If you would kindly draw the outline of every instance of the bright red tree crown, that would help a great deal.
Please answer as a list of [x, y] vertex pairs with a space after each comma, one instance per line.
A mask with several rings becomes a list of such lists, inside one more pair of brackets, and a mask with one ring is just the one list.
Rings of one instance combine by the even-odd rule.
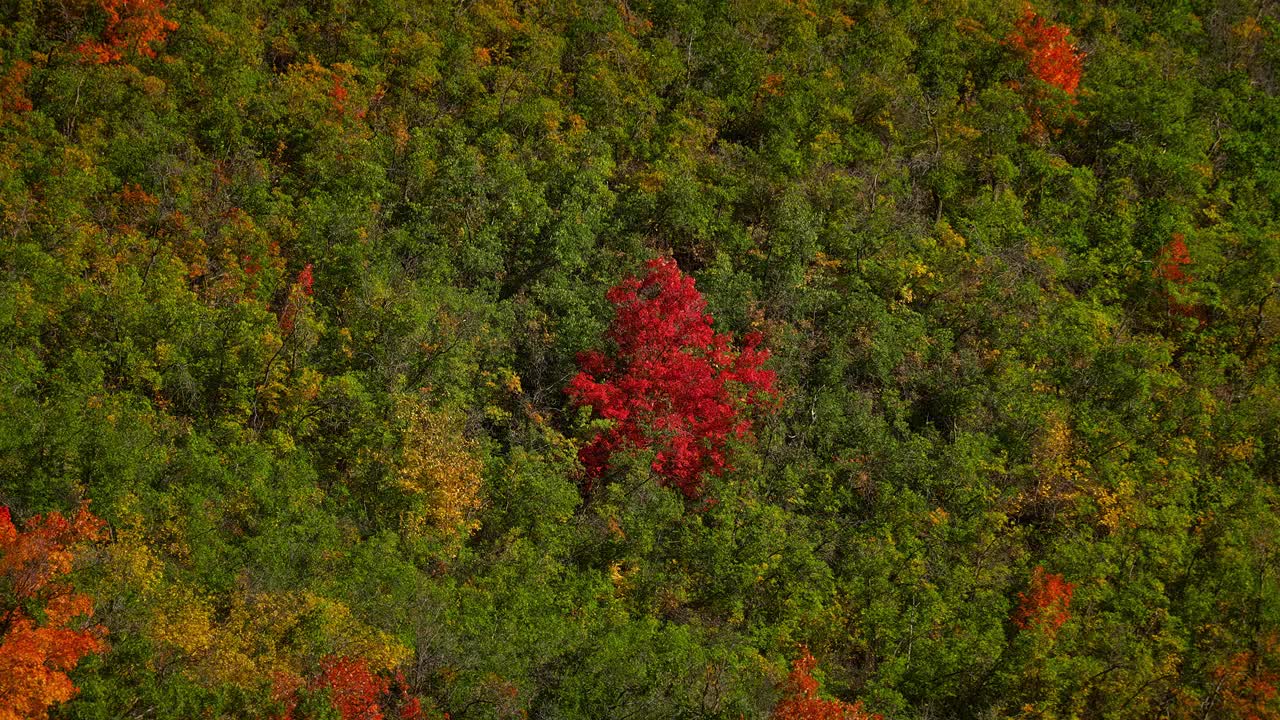
[[1070, 606], [1075, 586], [1065, 580], [1061, 574], [1053, 573], [1046, 573], [1042, 566], [1037, 566], [1033, 573], [1028, 591], [1019, 593], [1020, 605], [1013, 619], [1014, 624], [1021, 630], [1040, 628], [1049, 634], [1053, 634], [1070, 618]]
[[770, 353], [758, 347], [762, 338], [756, 333], [747, 336], [741, 350], [734, 350], [730, 334], [714, 332], [705, 302], [691, 278], [681, 272], [673, 259], [659, 258], [647, 263], [648, 274], [642, 279], [629, 277], [606, 295], [617, 313], [607, 336], [617, 350], [609, 357], [596, 350], [578, 355], [580, 371], [565, 389], [574, 405], [591, 407], [596, 417], [614, 421], [612, 428], [596, 435], [578, 455], [591, 479], [599, 478], [610, 468], [613, 455], [618, 451], [653, 448], [656, 453], [651, 467], [663, 483], [677, 486], [689, 499], [701, 495], [704, 475], [720, 475], [728, 466], [728, 440], [748, 438], [752, 425], [744, 409], [775, 400], [775, 373], [762, 367]]

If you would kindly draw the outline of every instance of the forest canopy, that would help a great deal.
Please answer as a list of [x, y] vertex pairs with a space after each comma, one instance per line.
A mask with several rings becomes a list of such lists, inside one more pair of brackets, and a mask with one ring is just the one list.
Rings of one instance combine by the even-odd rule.
[[25, 0], [0, 4], [0, 720], [660, 718], [901, 719], [1280, 719], [1280, 7], [1262, 0], [473, 0]]

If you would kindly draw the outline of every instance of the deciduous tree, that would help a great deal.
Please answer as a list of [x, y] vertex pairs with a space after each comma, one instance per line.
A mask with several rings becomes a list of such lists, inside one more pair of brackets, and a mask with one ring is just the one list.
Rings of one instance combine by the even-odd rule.
[[880, 716], [867, 713], [860, 702], [850, 703], [834, 699], [823, 699], [818, 695], [819, 683], [811, 674], [816, 666], [816, 660], [806, 647], [802, 647], [800, 656], [794, 660], [787, 684], [787, 696], [775, 707], [772, 717], [776, 720], [879, 720]]
[[77, 50], [83, 59], [91, 63], [104, 64], [118, 61], [127, 55], [134, 55], [155, 58], [157, 54], [151, 43], [163, 42], [169, 33], [177, 29], [178, 24], [162, 15], [166, 6], [164, 0], [100, 0], [100, 4], [107, 17], [107, 23], [98, 39], [84, 42]]
[[656, 452], [651, 466], [663, 483], [674, 485], [690, 498], [701, 495], [704, 475], [720, 475], [728, 466], [728, 442], [748, 437], [752, 424], [747, 409], [774, 401], [775, 373], [762, 367], [770, 354], [759, 347], [762, 338], [757, 334], [748, 335], [741, 350], [733, 349], [731, 335], [714, 332], [705, 302], [691, 278], [680, 271], [674, 260], [662, 258], [649, 261], [644, 279], [629, 277], [607, 293], [617, 313], [607, 336], [614, 348], [610, 355], [595, 350], [579, 355], [580, 371], [566, 389], [574, 405], [590, 407], [596, 417], [613, 421], [612, 427], [595, 435], [579, 454], [590, 478], [600, 478], [609, 468], [616, 452], [648, 448]]
[[1046, 573], [1042, 566], [1037, 566], [1034, 571], [1027, 592], [1019, 592], [1020, 603], [1013, 620], [1018, 629], [1026, 630], [1038, 628], [1050, 635], [1056, 634], [1058, 630], [1070, 617], [1070, 605], [1075, 585], [1065, 581], [1061, 574]]
[[49, 706], [72, 699], [78, 690], [67, 675], [86, 654], [104, 650], [104, 628], [87, 624], [93, 613], [91, 597], [77, 593], [62, 577], [70, 572], [78, 550], [88, 543], [104, 538], [104, 524], [83, 506], [69, 519], [57, 512], [31, 518], [22, 532], [13, 524], [8, 507], [0, 507], [0, 720], [28, 720], [47, 717]]
[[1074, 96], [1082, 75], [1084, 54], [1067, 40], [1071, 28], [1046, 22], [1028, 4], [1023, 15], [1016, 23], [1014, 31], [1004, 41], [1025, 57], [1030, 72], [1039, 79], [1062, 90], [1068, 94]]

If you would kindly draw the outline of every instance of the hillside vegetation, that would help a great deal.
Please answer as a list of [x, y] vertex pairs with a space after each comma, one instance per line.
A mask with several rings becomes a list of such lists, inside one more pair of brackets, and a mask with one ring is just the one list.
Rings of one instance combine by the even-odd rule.
[[1279, 719], [1280, 697], [1280, 8], [1269, 0], [433, 0], [14, 0], [0, 3], [0, 720], [772, 718], [779, 720]]

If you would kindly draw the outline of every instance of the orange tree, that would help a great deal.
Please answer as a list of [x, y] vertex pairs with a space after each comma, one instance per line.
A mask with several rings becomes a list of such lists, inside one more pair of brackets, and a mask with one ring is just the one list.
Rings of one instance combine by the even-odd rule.
[[70, 584], [60, 579], [71, 571], [78, 547], [103, 538], [105, 523], [82, 507], [69, 519], [56, 512], [30, 518], [23, 532], [16, 529], [7, 507], [0, 507], [0, 720], [13, 720], [46, 717], [49, 706], [71, 699], [78, 691], [67, 675], [85, 654], [103, 651], [105, 630], [88, 623], [93, 611], [91, 598], [75, 592]]

